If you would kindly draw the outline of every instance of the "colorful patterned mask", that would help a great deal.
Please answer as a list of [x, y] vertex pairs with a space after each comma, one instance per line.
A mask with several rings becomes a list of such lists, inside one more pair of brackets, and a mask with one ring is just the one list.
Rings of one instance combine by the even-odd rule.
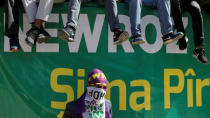
[[88, 81], [87, 85], [90, 86], [95, 86], [93, 87], [102, 86], [102, 88], [106, 91], [107, 84], [107, 80], [105, 75], [104, 75], [103, 71], [102, 71], [98, 69], [94, 69], [89, 73], [88, 77]]

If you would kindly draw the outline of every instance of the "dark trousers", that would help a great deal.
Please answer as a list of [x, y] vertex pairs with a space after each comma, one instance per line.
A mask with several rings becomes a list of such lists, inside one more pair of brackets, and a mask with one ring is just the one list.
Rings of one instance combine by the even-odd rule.
[[175, 26], [177, 30], [177, 31], [186, 33], [185, 32], [182, 20], [182, 8], [187, 10], [190, 14], [192, 19], [192, 24], [194, 36], [194, 39], [195, 47], [203, 47], [204, 43], [203, 23], [203, 20], [200, 7], [198, 3], [194, 0], [170, 0], [171, 2], [171, 11]]
[[19, 3], [21, 3], [21, 1], [19, 0], [6, 0], [4, 1], [5, 3], [6, 14], [5, 17], [6, 15], [5, 22], [5, 35], [9, 37], [10, 38], [16, 37], [16, 38], [18, 37], [19, 29]]

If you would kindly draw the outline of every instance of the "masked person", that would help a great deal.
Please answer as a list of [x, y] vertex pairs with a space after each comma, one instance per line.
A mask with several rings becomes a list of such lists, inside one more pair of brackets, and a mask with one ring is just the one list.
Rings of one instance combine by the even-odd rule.
[[104, 74], [101, 70], [97, 69], [93, 69], [89, 74], [88, 76], [87, 89], [81, 97], [75, 101], [67, 103], [66, 108], [64, 112], [63, 118], [111, 118], [111, 102], [105, 99], [106, 90], [107, 84], [107, 80]]
[[[59, 31], [59, 38], [66, 41], [67, 42], [73, 42], [74, 40], [75, 33], [77, 25], [80, 9], [81, 3], [84, 2], [88, 2], [92, 0], [69, 0], [69, 10], [67, 19], [67, 23], [65, 28]], [[121, 27], [119, 22], [118, 15], [117, 5], [115, 0], [105, 0], [105, 6], [107, 11], [108, 19], [110, 26], [111, 31], [114, 32], [114, 43], [115, 45], [119, 45], [123, 42], [127, 40], [129, 37], [129, 36], [128, 32], [124, 31], [122, 31]], [[97, 1], [99, 0], [95, 0]]]
[[131, 26], [132, 38], [132, 44], [140, 44], [145, 43], [145, 41], [142, 37], [141, 32], [141, 15], [142, 3], [144, 4], [142, 5], [152, 6], [156, 6], [158, 10], [159, 19], [161, 27], [161, 32], [163, 35], [162, 39], [163, 39], [164, 44], [168, 44], [171, 43], [176, 40], [180, 39], [183, 35], [183, 33], [181, 32], [176, 32], [178, 33], [174, 34], [172, 28], [172, 24], [170, 16], [170, 1], [168, 0], [125, 0], [129, 5], [130, 22]]
[[[207, 64], [209, 63], [207, 58], [205, 54], [204, 47], [204, 37], [203, 24], [203, 20], [200, 6], [199, 5], [196, 0], [171, 0], [171, 7], [172, 16], [174, 20], [175, 26], [177, 30], [177, 31], [184, 32], [185, 35], [186, 35], [184, 27], [182, 20], [182, 11], [181, 6], [187, 10], [190, 14], [192, 18], [192, 25], [194, 37], [194, 40], [195, 48], [193, 52], [193, 57], [195, 57], [198, 61], [202, 63]], [[185, 36], [183, 38], [179, 40], [179, 47], [182, 51], [183, 50], [187, 48], [187, 37]]]
[[36, 42], [41, 43], [45, 42], [51, 38], [50, 34], [44, 29], [43, 24], [43, 23], [47, 21], [51, 12], [53, 6], [54, 0], [38, 0], [39, 2], [38, 7], [37, 4], [37, 0], [22, 0], [25, 10], [29, 20], [30, 24], [32, 24], [32, 28], [26, 33], [27, 37], [25, 40], [28, 45], [32, 46], [36, 44]]
[[5, 17], [6, 15], [5, 20], [5, 35], [9, 38], [10, 50], [10, 51], [15, 52], [20, 50], [19, 37], [19, 8], [20, 0], [5, 0], [4, 3], [5, 1], [5, 6], [6, 12]]

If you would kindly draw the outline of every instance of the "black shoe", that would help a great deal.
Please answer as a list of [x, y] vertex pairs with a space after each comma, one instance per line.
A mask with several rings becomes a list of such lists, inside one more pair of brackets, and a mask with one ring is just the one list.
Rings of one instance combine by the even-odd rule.
[[51, 37], [49, 33], [43, 28], [43, 26], [41, 26], [41, 28], [39, 30], [39, 34], [37, 40], [38, 44], [39, 43], [47, 42], [50, 38], [51, 40]]
[[20, 47], [19, 40], [18, 38], [10, 38], [9, 42], [10, 44], [10, 51], [15, 52], [20, 51]]
[[136, 36], [132, 36], [132, 44], [137, 45], [146, 43], [145, 42], [144, 37], [143, 39], [141, 35], [134, 35]]
[[114, 40], [114, 45], [119, 45], [123, 43], [125, 41], [129, 39], [129, 33], [127, 31], [115, 30], [114, 33], [114, 38], [113, 36]]
[[183, 37], [182, 38], [178, 40], [179, 48], [181, 50], [185, 50], [187, 48], [188, 44], [187, 41], [188, 43], [188, 38], [185, 36]]
[[197, 59], [197, 61], [202, 63], [205, 64], [209, 64], [208, 60], [205, 54], [205, 52], [203, 48], [195, 48], [193, 52], [193, 57]]
[[176, 34], [171, 33], [167, 34], [162, 37], [164, 44], [166, 44], [166, 45], [175, 41], [178, 40], [184, 36], [185, 35], [181, 32], [177, 32]]
[[59, 34], [59, 38], [67, 42], [73, 42], [74, 40], [75, 32], [75, 28], [74, 28], [70, 26], [66, 26], [64, 29], [60, 30], [58, 36]]
[[27, 36], [25, 40], [28, 45], [31, 46], [35, 45], [38, 37], [39, 37], [40, 31], [38, 28], [33, 26], [26, 34], [26, 36]]

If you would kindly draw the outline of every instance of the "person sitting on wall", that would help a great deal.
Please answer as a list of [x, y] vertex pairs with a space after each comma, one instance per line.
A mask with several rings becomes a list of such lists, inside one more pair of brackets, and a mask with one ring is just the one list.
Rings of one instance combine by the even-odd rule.
[[[194, 40], [195, 48], [193, 52], [193, 57], [195, 57], [198, 61], [202, 63], [207, 64], [209, 63], [207, 58], [205, 54], [204, 48], [204, 37], [203, 24], [203, 20], [200, 6], [199, 5], [196, 0], [171, 0], [171, 7], [172, 16], [174, 20], [175, 26], [179, 32], [184, 32], [185, 35], [186, 35], [184, 27], [182, 20], [182, 11], [181, 6], [187, 10], [190, 14], [192, 18], [192, 24], [194, 36]], [[187, 48], [187, 40], [186, 36], [183, 37], [183, 38], [179, 40], [179, 47], [182, 51], [183, 50]]]
[[14, 52], [19, 51], [21, 47], [20, 48], [19, 39], [19, 8], [20, 0], [5, 0], [4, 3], [5, 1], [5, 6], [6, 12], [5, 17], [6, 15], [5, 20], [5, 35], [9, 38], [10, 50], [10, 51]]
[[39, 0], [39, 4], [37, 8], [37, 1], [35, 0], [22, 0], [26, 13], [29, 19], [29, 21], [32, 25], [32, 28], [26, 33], [27, 37], [25, 40], [28, 45], [32, 46], [36, 44], [36, 42], [41, 43], [45, 42], [51, 38], [50, 34], [44, 29], [43, 24], [43, 23], [47, 21], [51, 12], [53, 6], [54, 0]]
[[[80, 11], [81, 2], [88, 2], [92, 0], [69, 0], [69, 10], [68, 14], [67, 21], [65, 28], [59, 31], [59, 38], [66, 41], [67, 42], [73, 42], [74, 40], [75, 33], [77, 25], [79, 13]], [[114, 31], [114, 43], [115, 45], [119, 45], [125, 41], [129, 38], [129, 36], [128, 32], [124, 31], [122, 31], [119, 21], [117, 12], [117, 5], [115, 0], [105, 0], [105, 6], [107, 11], [109, 24], [110, 24], [110, 28], [113, 33]]]
[[63, 118], [111, 118], [111, 108], [112, 106], [110, 101], [105, 99], [106, 90], [107, 84], [107, 80], [104, 74], [101, 70], [97, 69], [94, 69], [89, 73], [88, 78], [87, 85], [87, 89], [80, 98], [75, 101], [70, 102], [66, 104], [66, 108], [64, 112]]
[[145, 43], [145, 41], [142, 37], [141, 30], [141, 24], [140, 26], [141, 20], [141, 16], [142, 2], [144, 5], [151, 6], [156, 6], [158, 9], [159, 19], [161, 27], [161, 31], [163, 35], [162, 39], [163, 39], [164, 44], [168, 44], [174, 42], [172, 41], [179, 40], [181, 37], [182, 39], [183, 34], [182, 32], [178, 32], [174, 34], [172, 28], [173, 27], [172, 24], [170, 16], [170, 1], [168, 0], [125, 0], [126, 3], [129, 3], [130, 22], [131, 26], [132, 38], [132, 44], [140, 44]]

